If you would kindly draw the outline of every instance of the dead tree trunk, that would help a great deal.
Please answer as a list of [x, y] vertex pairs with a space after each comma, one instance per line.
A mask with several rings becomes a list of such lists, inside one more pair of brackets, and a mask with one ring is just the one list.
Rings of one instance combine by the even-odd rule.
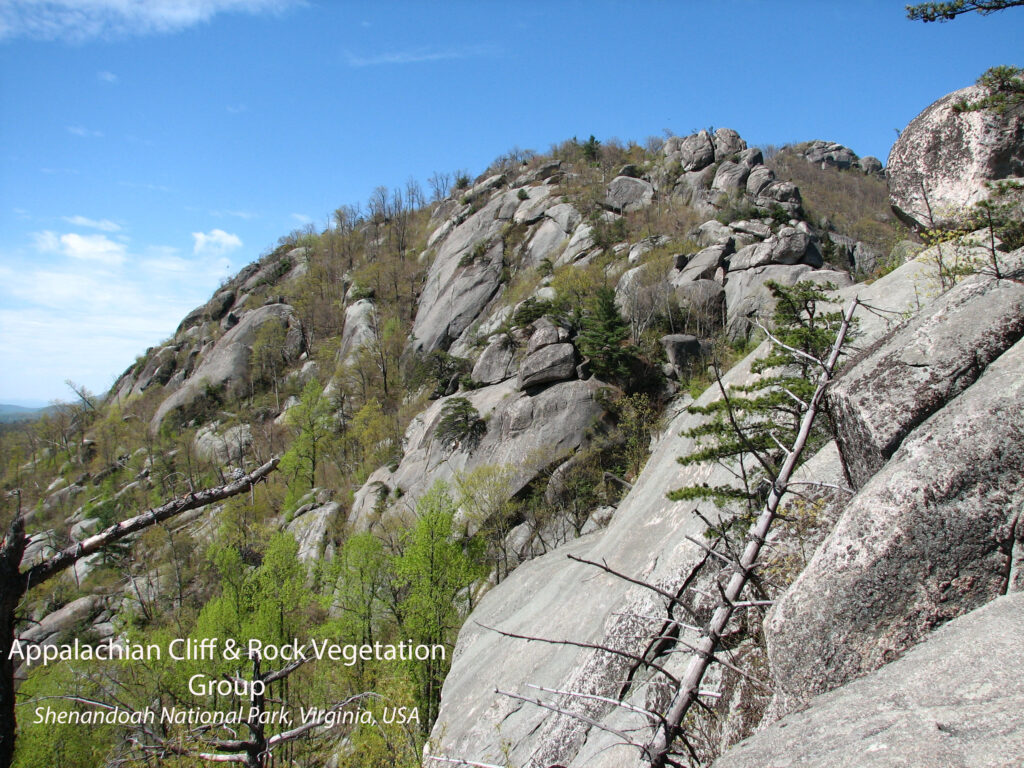
[[42, 583], [84, 558], [134, 533], [187, 511], [211, 504], [249, 490], [255, 483], [269, 475], [278, 466], [279, 458], [275, 457], [256, 470], [225, 485], [192, 493], [115, 524], [100, 532], [59, 552], [25, 571], [21, 571], [21, 563], [28, 541], [20, 508], [0, 545], [0, 768], [9, 768], [13, 760], [16, 729], [14, 669], [11, 653], [14, 641], [18, 607], [29, 589]]

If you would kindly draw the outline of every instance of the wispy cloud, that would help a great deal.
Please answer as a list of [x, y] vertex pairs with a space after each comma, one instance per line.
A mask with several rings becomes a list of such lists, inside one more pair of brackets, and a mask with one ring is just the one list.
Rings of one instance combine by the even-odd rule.
[[78, 215], [68, 217], [64, 217], [63, 220], [74, 226], [91, 228], [106, 232], [117, 232], [121, 230], [121, 226], [109, 219], [105, 219], [97, 220]]
[[78, 124], [65, 127], [68, 132], [74, 135], [85, 138], [101, 138], [104, 136], [103, 132], [87, 128]]
[[218, 209], [216, 210], [211, 210], [209, 215], [216, 217], [230, 217], [239, 218], [244, 220], [248, 220], [256, 218], [257, 214], [253, 212], [242, 210], [226, 210]]
[[117, 83], [119, 79], [117, 75], [109, 71], [103, 71], [97, 72], [97, 77], [100, 81], [111, 84]]
[[243, 104], [230, 104], [226, 106], [226, 111], [230, 114], [240, 114], [246, 112], [248, 109], [247, 105]]
[[252, 14], [279, 13], [305, 4], [305, 0], [5, 0], [0, 6], [0, 39], [19, 38], [82, 41], [93, 39], [173, 33], [209, 21], [218, 14], [231, 12]]
[[207, 233], [199, 232], [191, 233], [194, 240], [194, 247], [193, 251], [195, 255], [210, 256], [221, 256], [233, 250], [242, 246], [242, 241], [238, 236], [227, 232], [221, 229], [214, 229]]
[[309, 224], [314, 220], [309, 216], [302, 213], [293, 213], [289, 215], [292, 219], [302, 225]]
[[349, 66], [357, 68], [390, 65], [403, 65], [494, 56], [497, 51], [492, 46], [484, 45], [476, 45], [459, 48], [435, 49], [430, 47], [387, 52], [362, 56], [347, 51], [346, 55]]

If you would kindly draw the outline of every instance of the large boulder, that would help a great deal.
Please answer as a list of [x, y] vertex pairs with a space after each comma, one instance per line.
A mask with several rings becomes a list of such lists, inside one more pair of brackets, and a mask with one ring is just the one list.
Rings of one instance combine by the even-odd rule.
[[711, 136], [705, 129], [698, 133], [683, 138], [671, 137], [666, 141], [663, 150], [669, 161], [675, 161], [680, 163], [682, 171], [687, 172], [699, 171], [712, 164], [715, 158], [715, 149]]
[[507, 334], [501, 334], [488, 344], [475, 364], [471, 374], [472, 379], [476, 382], [487, 385], [499, 383], [515, 375], [514, 361], [516, 348], [514, 344]]
[[345, 308], [345, 318], [342, 336], [338, 352], [337, 359], [340, 364], [351, 363], [355, 361], [355, 356], [359, 349], [371, 343], [375, 337], [374, 329], [376, 321], [374, 303], [366, 298], [357, 300]]
[[1019, 342], [995, 360], [969, 388], [914, 429], [885, 466], [868, 481], [846, 507], [837, 525], [783, 598], [773, 608], [766, 623], [769, 655], [777, 687], [773, 710], [782, 714], [807, 703], [811, 698], [884, 665], [921, 640], [933, 628], [1007, 592], [1024, 588], [1021, 566], [1024, 553], [1024, 525], [1019, 524], [1024, 493], [1024, 342]]
[[329, 559], [333, 554], [333, 545], [329, 534], [339, 511], [339, 504], [333, 501], [322, 505], [313, 504], [300, 508], [285, 529], [295, 538], [299, 548], [297, 555], [298, 561], [308, 564], [325, 559]]
[[1011, 768], [1020, 764], [1024, 742], [1024, 593], [999, 597], [987, 605], [944, 625], [903, 657], [863, 678], [810, 700], [807, 708], [788, 716], [734, 747], [714, 763], [712, 768], [749, 768], [811, 766], [818, 768], [890, 768], [894, 766], [942, 766], [946, 768]]
[[624, 213], [640, 209], [650, 204], [654, 196], [654, 188], [650, 183], [641, 179], [625, 176], [618, 176], [608, 184], [604, 202], [607, 207], [617, 212]]
[[930, 307], [870, 349], [830, 387], [827, 403], [852, 487], [860, 488], [885, 464], [913, 428], [973, 383], [989, 364], [1024, 335], [1024, 284], [978, 276], [968, 279], [937, 299]]
[[908, 225], [918, 228], [954, 226], [966, 209], [989, 196], [988, 183], [1001, 179], [1024, 176], [1024, 108], [1019, 104], [1000, 113], [991, 110], [961, 111], [956, 108], [961, 103], [975, 101], [987, 92], [977, 85], [948, 94], [928, 107], [905, 128], [890, 151], [887, 170], [891, 204], [895, 213]]
[[526, 389], [554, 382], [569, 380], [576, 377], [576, 354], [574, 346], [570, 343], [564, 342], [545, 345], [526, 357], [522, 362], [519, 371], [518, 381], [520, 389]]

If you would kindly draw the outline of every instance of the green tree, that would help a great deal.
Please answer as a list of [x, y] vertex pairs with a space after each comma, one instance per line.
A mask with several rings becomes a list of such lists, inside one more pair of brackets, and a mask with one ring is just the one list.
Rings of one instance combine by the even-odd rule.
[[282, 322], [273, 321], [265, 323], [258, 328], [251, 349], [250, 369], [253, 384], [273, 385], [277, 406], [280, 409], [279, 390], [279, 380], [287, 365], [287, 359], [285, 355], [286, 329]]
[[281, 459], [281, 469], [287, 479], [289, 491], [286, 503], [293, 504], [316, 485], [317, 470], [323, 461], [332, 435], [332, 424], [330, 403], [317, 379], [313, 378], [305, 385], [299, 402], [288, 411], [288, 422], [294, 433], [293, 443]]
[[[697, 450], [677, 460], [684, 465], [712, 461], [726, 465], [739, 481], [737, 485], [693, 486], [671, 491], [668, 495], [671, 500], [709, 499], [724, 507], [737, 504], [741, 507], [740, 519], [750, 521], [762, 503], [788, 454], [784, 447], [793, 444], [808, 403], [815, 392], [820, 365], [835, 341], [842, 319], [842, 313], [823, 311], [821, 306], [830, 300], [826, 292], [836, 290], [833, 284], [820, 286], [806, 280], [788, 288], [773, 282], [767, 283], [777, 302], [773, 317], [773, 341], [768, 355], [755, 361], [751, 367], [752, 373], [763, 374], [754, 384], [722, 388], [722, 397], [703, 407], [691, 406], [689, 411], [709, 416], [702, 424], [683, 433], [697, 441]], [[813, 450], [823, 444], [828, 436], [828, 428], [818, 421], [807, 443], [808, 450]]]
[[402, 606], [404, 632], [414, 643], [431, 646], [440, 645], [446, 648], [446, 660], [432, 659], [416, 663], [415, 670], [419, 688], [418, 701], [425, 728], [429, 729], [437, 715], [441, 686], [449, 667], [456, 634], [470, 605], [468, 594], [473, 583], [483, 576], [480, 547], [474, 540], [459, 539], [454, 528], [455, 506], [446, 484], [439, 481], [417, 502], [418, 519], [414, 528], [407, 534], [404, 549], [395, 564], [396, 574], [407, 590]]
[[468, 399], [463, 397], [453, 397], [446, 401], [441, 409], [441, 416], [435, 435], [445, 449], [452, 450], [460, 447], [471, 451], [486, 434], [487, 428], [486, 424], [476, 409]]
[[629, 336], [629, 327], [620, 315], [616, 306], [614, 290], [608, 286], [601, 286], [587, 305], [580, 321], [580, 331], [577, 338], [577, 344], [581, 353], [590, 359], [591, 369], [596, 376], [612, 381], [621, 381], [629, 375], [631, 353], [624, 345]]

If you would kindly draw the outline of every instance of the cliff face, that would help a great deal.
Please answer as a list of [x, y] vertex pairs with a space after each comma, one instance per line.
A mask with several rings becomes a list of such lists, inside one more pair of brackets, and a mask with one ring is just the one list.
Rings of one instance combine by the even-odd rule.
[[[951, 712], [928, 711], [946, 737], [901, 735], [884, 746], [901, 759], [971, 765], [1022, 745], [1019, 685], [978, 692], [982, 669], [1023, 670], [1009, 639], [1024, 577], [1024, 391], [1024, 250], [997, 253], [983, 236], [924, 248], [898, 240], [879, 163], [832, 142], [810, 141], [768, 159], [729, 128], [674, 138], [647, 150], [571, 142], [546, 157], [508, 157], [429, 206], [379, 199], [362, 219], [340, 208], [331, 231], [292, 237], [235, 277], [124, 373], [55, 481], [41, 484], [29, 560], [66, 535], [76, 539], [153, 496], [188, 492], [201, 477], [225, 477], [319, 435], [330, 450], [303, 454], [271, 487], [256, 520], [217, 508], [190, 515], [170, 531], [199, 552], [228, 527], [246, 568], [260, 562], [263, 530], [291, 532], [315, 589], [328, 590], [347, 540], [366, 531], [398, 550], [419, 515], [416, 503], [442, 480], [460, 491], [455, 537], [485, 537], [489, 572], [452, 598], [467, 619], [460, 629], [427, 756], [486, 764], [608, 768], [646, 764], [640, 749], [668, 702], [731, 567], [707, 552], [709, 522], [727, 513], [710, 501], [669, 501], [670, 489], [736, 484], [735, 464], [677, 462], [700, 447], [691, 433], [713, 418], [699, 409], [764, 377], [754, 364], [771, 345], [751, 346], [776, 306], [772, 286], [807, 282], [834, 290], [836, 305], [859, 298], [857, 338], [826, 398], [834, 438], [806, 461], [769, 543], [771, 552], [721, 645], [730, 665], [715, 666], [702, 687], [707, 705], [687, 721], [695, 761], [741, 766], [773, 763], [791, 737], [809, 764], [840, 764], [877, 724], [894, 732], [907, 722], [938, 657], [971, 647], [980, 667], [950, 678]], [[172, 541], [170, 552], [131, 570], [132, 581], [77, 600], [43, 618], [47, 638], [72, 629], [65, 614], [103, 638], [119, 633], [118, 614], [138, 613], [167, 596], [201, 605], [215, 589], [198, 568], [188, 584]], [[394, 632], [403, 583], [396, 578], [391, 602], [370, 595], [369, 633]], [[903, 145], [889, 174], [894, 196], [908, 180], [899, 163], [928, 171], [939, 164]], [[875, 207], [835, 210], [824, 207], [839, 190]], [[839, 710], [848, 726], [823, 743], [818, 736]], [[680, 595], [688, 619], [669, 619], [665, 595]], [[74, 577], [86, 586], [103, 559], [80, 562]], [[884, 718], [867, 703], [879, 690], [892, 691]], [[1010, 724], [995, 737], [981, 735], [996, 718]], [[352, 761], [351, 747], [338, 746], [329, 759]], [[719, 386], [707, 367], [728, 360]]]

